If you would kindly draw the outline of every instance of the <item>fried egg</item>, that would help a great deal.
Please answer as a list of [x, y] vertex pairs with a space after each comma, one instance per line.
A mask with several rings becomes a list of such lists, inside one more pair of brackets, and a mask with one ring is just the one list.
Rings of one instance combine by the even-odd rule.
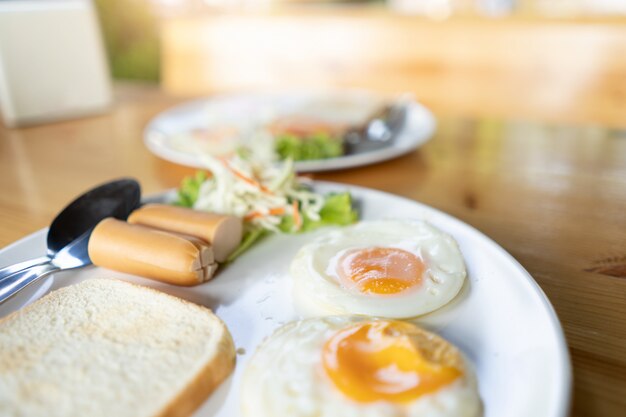
[[423, 221], [386, 220], [362, 222], [354, 226], [330, 231], [301, 248], [292, 261], [290, 271], [293, 281], [294, 300], [297, 311], [305, 316], [336, 314], [362, 314], [390, 318], [408, 318], [432, 312], [451, 301], [461, 289], [466, 276], [466, 270], [462, 256], [457, 244], [452, 237]]
[[423, 416], [436, 417], [476, 417], [482, 414], [482, 407], [472, 369], [458, 349], [440, 337], [406, 322], [370, 319], [362, 316], [327, 316], [288, 323], [263, 342], [254, 354], [245, 370], [241, 394], [243, 416], [247, 417], [302, 416], [331, 417], [383, 417], [388, 416], [401, 417]]

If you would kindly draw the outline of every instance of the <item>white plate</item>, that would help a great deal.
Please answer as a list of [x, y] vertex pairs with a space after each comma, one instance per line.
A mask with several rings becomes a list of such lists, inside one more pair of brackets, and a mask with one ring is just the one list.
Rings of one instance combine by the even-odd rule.
[[[425, 219], [453, 236], [458, 242], [468, 269], [469, 283], [455, 301], [439, 310], [414, 321], [437, 332], [461, 348], [475, 365], [486, 417], [564, 417], [568, 415], [571, 384], [570, 362], [562, 330], [552, 307], [540, 288], [518, 262], [494, 242], [470, 226], [446, 214], [419, 203], [370, 189], [330, 183], [316, 183], [317, 189], [322, 192], [349, 190], [361, 204], [363, 220], [391, 218]], [[146, 285], [212, 308], [225, 322], [232, 333], [237, 347], [246, 351], [238, 356], [235, 374], [197, 411], [196, 416], [235, 416], [239, 415], [238, 388], [246, 363], [260, 341], [280, 325], [297, 318], [291, 302], [288, 268], [290, 261], [300, 247], [322, 231], [317, 231], [309, 234], [273, 236], [257, 244], [234, 263], [223, 270], [209, 283], [194, 288], [176, 287], [93, 267], [77, 271], [58, 274], [27, 294], [21, 294], [0, 307], [0, 317], [7, 314], [47, 291], [93, 277], [118, 278]], [[44, 254], [45, 231], [40, 231], [0, 251], [0, 265]]]
[[[231, 123], [255, 124], [252, 118], [259, 118], [270, 113], [275, 116], [289, 114], [293, 112], [318, 114], [323, 118], [338, 122], [355, 124], [363, 120], [384, 102], [384, 98], [362, 91], [347, 91], [330, 93], [290, 93], [226, 95], [184, 103], [158, 115], [147, 126], [144, 133], [144, 143], [151, 152], [162, 158], [178, 164], [199, 168], [204, 166], [193, 143], [194, 139], [186, 134], [192, 130], [206, 128], [209, 124], [209, 117], [223, 121], [227, 125]], [[406, 122], [390, 146], [372, 151], [321, 160], [301, 161], [294, 164], [298, 172], [311, 172], [344, 169], [376, 163], [398, 157], [415, 149], [429, 140], [436, 128], [435, 118], [429, 110], [417, 102], [409, 102]]]

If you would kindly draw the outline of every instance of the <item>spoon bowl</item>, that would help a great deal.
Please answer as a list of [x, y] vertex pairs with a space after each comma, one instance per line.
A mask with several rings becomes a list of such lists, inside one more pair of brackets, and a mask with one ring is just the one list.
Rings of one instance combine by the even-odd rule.
[[141, 191], [138, 181], [128, 178], [124, 178], [100, 185], [86, 192], [67, 205], [54, 219], [47, 234], [47, 256], [26, 261], [0, 269], [0, 285], [3, 285], [4, 280], [16, 273], [35, 266], [47, 264], [66, 246], [94, 228], [102, 220], [110, 216], [124, 221], [132, 211], [140, 205]]
[[105, 218], [114, 217], [121, 220], [125, 220], [131, 212], [139, 206], [141, 193], [139, 184], [134, 179], [125, 178], [103, 184], [86, 192], [77, 198], [58, 214], [50, 226], [47, 237], [48, 256], [52, 257], [63, 248], [92, 228]]

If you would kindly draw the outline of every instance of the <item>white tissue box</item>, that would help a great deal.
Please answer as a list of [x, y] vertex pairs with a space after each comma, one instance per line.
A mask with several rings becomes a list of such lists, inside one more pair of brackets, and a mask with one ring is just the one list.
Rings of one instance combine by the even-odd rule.
[[98, 23], [91, 0], [10, 0], [0, 2], [0, 110], [7, 126], [25, 125], [75, 117], [103, 111], [111, 104], [111, 91], [109, 74]]

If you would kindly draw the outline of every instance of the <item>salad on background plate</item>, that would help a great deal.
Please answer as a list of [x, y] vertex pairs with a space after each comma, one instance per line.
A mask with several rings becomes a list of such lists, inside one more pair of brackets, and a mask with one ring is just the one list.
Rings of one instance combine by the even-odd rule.
[[304, 93], [240, 94], [218, 96], [186, 103], [163, 112], [151, 121], [145, 130], [144, 143], [153, 153], [172, 162], [203, 169], [203, 157], [207, 155], [229, 158], [244, 148], [259, 158], [274, 162], [290, 159], [294, 161], [295, 170], [299, 172], [310, 172], [349, 168], [387, 160], [402, 155], [415, 149], [431, 137], [435, 129], [435, 120], [429, 110], [413, 100], [406, 100], [406, 122], [395, 132], [394, 139], [386, 146], [375, 149], [353, 151], [346, 142], [347, 132], [364, 125], [376, 114], [395, 99], [363, 91], [337, 91], [333, 92]]

